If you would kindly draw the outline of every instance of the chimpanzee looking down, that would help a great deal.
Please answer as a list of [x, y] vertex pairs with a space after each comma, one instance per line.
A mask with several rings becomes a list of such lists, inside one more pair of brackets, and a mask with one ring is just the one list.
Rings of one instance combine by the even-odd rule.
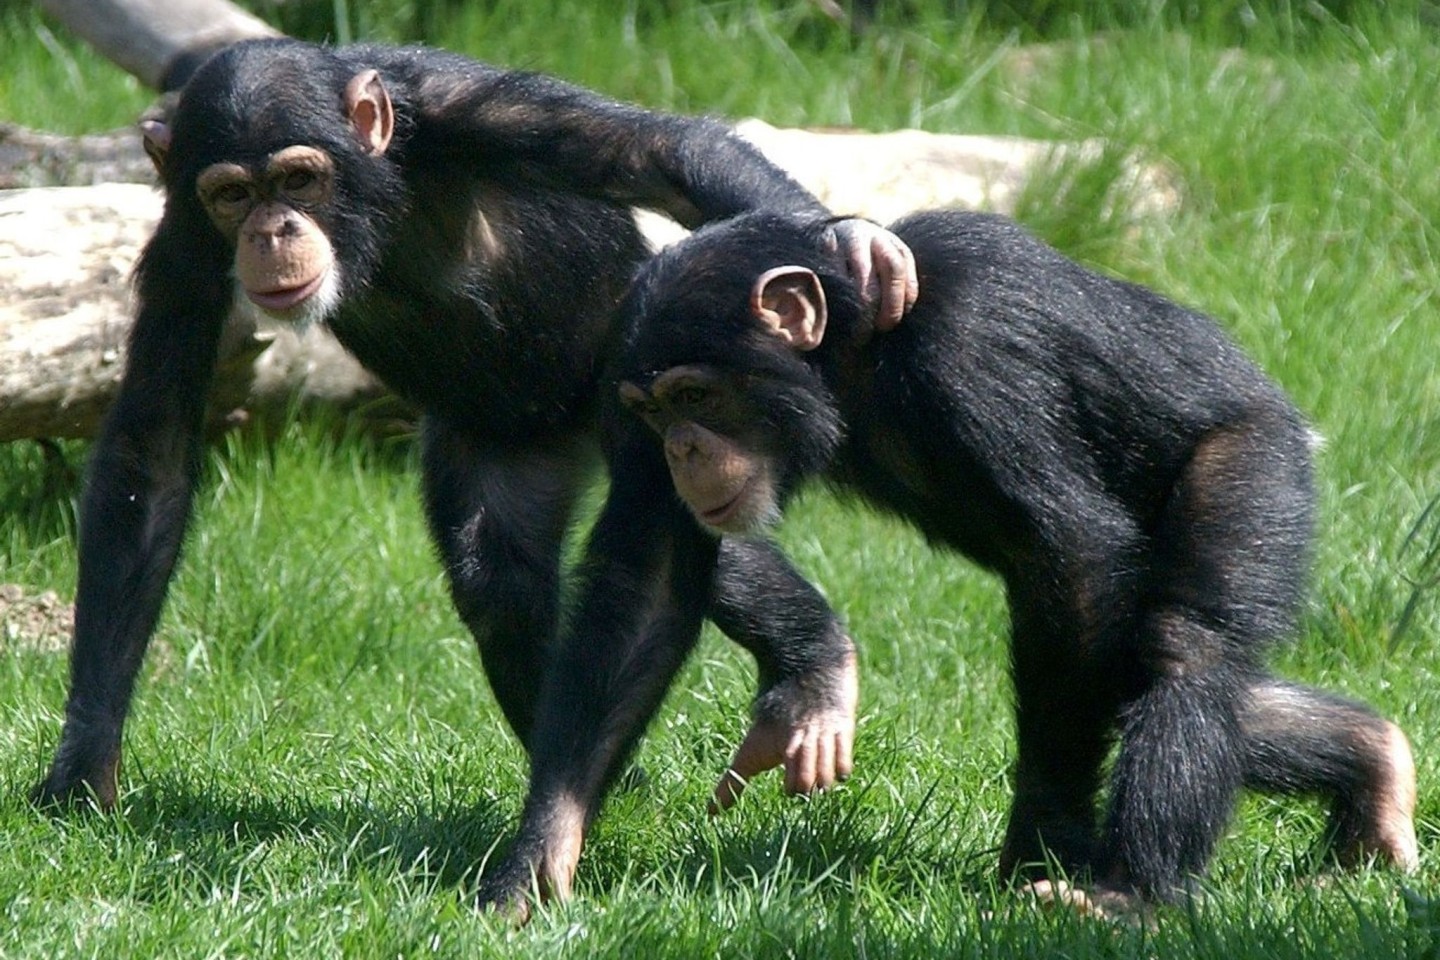
[[[494, 693], [515, 733], [532, 749], [533, 712], [557, 620], [561, 545], [579, 494], [600, 460], [595, 440], [597, 379], [610, 316], [635, 266], [649, 253], [626, 205], [652, 206], [688, 225], [758, 207], [822, 214], [819, 203], [727, 128], [710, 121], [651, 113], [542, 76], [502, 70], [439, 51], [366, 46], [332, 50], [287, 39], [233, 45], [207, 62], [187, 83], [171, 118], [141, 124], [167, 194], [163, 217], [137, 269], [138, 312], [122, 388], [93, 451], [81, 514], [76, 624], [65, 726], [52, 767], [34, 795], [42, 804], [92, 796], [104, 807], [115, 801], [122, 729], [136, 676], [181, 545], [200, 465], [202, 416], [224, 318], [238, 301], [293, 324], [323, 321], [364, 364], [424, 411], [423, 484], [428, 517], [459, 612], [476, 636]], [[822, 599], [769, 543], [727, 543], [706, 612], [757, 657], [762, 678], [754, 725], [736, 760], [756, 770], [784, 762], [792, 790], [823, 788], [848, 771], [855, 699], [852, 644]], [[862, 289], [873, 265], [881, 276], [883, 322], [893, 325], [914, 293], [909, 252], [885, 231], [861, 221], [844, 221], [831, 239], [852, 257]]]
[[[1209, 319], [1142, 288], [1085, 270], [998, 216], [932, 211], [891, 226], [917, 257], [921, 296], [898, 331], [876, 337], [835, 256], [824, 247], [824, 220], [760, 212], [700, 230], [643, 267], [622, 305], [604, 434], [612, 488], [587, 548], [583, 594], [541, 700], [527, 809], [513, 853], [488, 879], [484, 899], [521, 910], [532, 871], [548, 894], [566, 893], [583, 838], [607, 785], [696, 639], [723, 537], [759, 534], [803, 480], [816, 476], [914, 524], [931, 541], [963, 553], [1001, 576], [1010, 602], [1018, 735], [1015, 793], [999, 864], [1005, 877], [1045, 870], [1047, 855], [1088, 887], [1066, 889], [1041, 880], [1038, 891], [1104, 910], [1178, 898], [1205, 867], [1240, 788], [1321, 795], [1331, 803], [1330, 840], [1343, 863], [1374, 857], [1406, 869], [1416, 865], [1414, 765], [1405, 735], [1365, 707], [1274, 677], [1263, 664], [1267, 647], [1292, 628], [1305, 577], [1314, 508], [1308, 431], [1288, 400]], [[1096, 823], [1103, 762], [1117, 742], [1105, 818]]]

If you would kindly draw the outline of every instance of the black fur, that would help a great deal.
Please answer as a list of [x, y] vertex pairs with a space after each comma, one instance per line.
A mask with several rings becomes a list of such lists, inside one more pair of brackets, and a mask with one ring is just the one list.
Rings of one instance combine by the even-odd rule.
[[[1272, 678], [1263, 664], [1268, 646], [1291, 629], [1303, 590], [1315, 507], [1307, 429], [1289, 400], [1208, 318], [1142, 288], [1081, 268], [1001, 217], [934, 211], [892, 225], [918, 258], [922, 296], [898, 331], [875, 338], [835, 257], [823, 248], [820, 220], [759, 213], [703, 229], [644, 266], [622, 307], [617, 357], [604, 393], [612, 492], [588, 547], [584, 595], [539, 718], [531, 797], [516, 858], [541, 856], [545, 810], [579, 797], [593, 816], [604, 786], [644, 728], [635, 701], [657, 702], [697, 631], [717, 546], [674, 495], [659, 439], [614, 399], [619, 381], [646, 384], [671, 367], [699, 365], [734, 374], [737, 392], [704, 427], [752, 446], [779, 470], [784, 493], [815, 476], [915, 524], [932, 542], [962, 552], [1002, 577], [1011, 603], [1019, 749], [1014, 800], [1000, 865], [1005, 873], [1043, 871], [1047, 856], [1105, 889], [1161, 900], [1177, 897], [1205, 867], [1241, 787], [1322, 794], [1333, 802], [1336, 836], [1346, 843], [1374, 825], [1364, 797], [1384, 792], [1386, 724], [1366, 708]], [[752, 318], [748, 296], [757, 275], [790, 263], [820, 274], [829, 305], [829, 325], [817, 350], [793, 351]], [[1095, 816], [1104, 760], [1117, 743], [1106, 816]], [[519, 875], [514, 858], [499, 876]]]
[[[325, 321], [348, 350], [425, 412], [424, 488], [429, 520], [461, 614], [476, 636], [497, 698], [518, 736], [529, 743], [534, 706], [557, 621], [561, 544], [578, 495], [598, 464], [594, 441], [599, 360], [611, 312], [634, 268], [648, 253], [626, 205], [653, 206], [690, 225], [758, 206], [822, 213], [815, 200], [726, 128], [707, 120], [654, 114], [542, 76], [503, 70], [435, 50], [373, 46], [331, 49], [288, 40], [243, 42], [218, 54], [192, 75], [174, 110], [164, 162], [165, 214], [137, 269], [139, 306], [123, 387], [93, 452], [82, 510], [77, 618], [65, 728], [52, 768], [34, 795], [45, 803], [96, 795], [103, 806], [113, 802], [122, 731], [136, 677], [182, 543], [200, 463], [203, 411], [223, 321], [233, 306], [232, 246], [209, 220], [196, 195], [196, 175], [209, 164], [257, 162], [287, 145], [318, 146], [335, 161], [334, 199], [309, 211], [328, 235], [342, 269], [342, 304]], [[805, 675], [846, 640], [836, 618], [781, 557], [773, 556], [777, 587], [814, 600], [788, 612], [736, 600], [721, 582], [718, 614], [733, 636], [756, 654], [768, 689]], [[378, 71], [396, 111], [394, 137], [379, 156], [365, 153], [344, 113], [346, 82], [370, 68]]]

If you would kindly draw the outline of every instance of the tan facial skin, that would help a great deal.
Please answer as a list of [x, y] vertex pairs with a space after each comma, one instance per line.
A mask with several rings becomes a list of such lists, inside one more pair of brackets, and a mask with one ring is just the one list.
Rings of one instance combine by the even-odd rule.
[[318, 292], [335, 263], [330, 240], [309, 212], [325, 206], [333, 192], [333, 160], [315, 147], [297, 145], [284, 148], [271, 156], [258, 174], [235, 163], [218, 163], [205, 168], [197, 179], [197, 192], [216, 227], [235, 244], [234, 275], [248, 298], [263, 310], [280, 315], [303, 304]]
[[620, 384], [621, 400], [642, 416], [661, 437], [675, 489], [701, 524], [716, 533], [739, 535], [754, 534], [779, 515], [777, 497], [768, 459], [746, 448], [741, 442], [707, 428], [700, 422], [724, 391], [716, 373], [701, 367], [679, 366], [662, 373], [646, 391], [630, 382]]
[[[714, 408], [729, 394], [716, 373], [702, 366], [679, 365], [663, 372], [645, 389], [627, 380], [619, 386], [620, 399], [661, 435], [674, 487], [701, 525], [717, 533], [740, 535], [755, 533], [779, 518], [778, 491], [769, 458], [745, 447], [743, 440], [720, 434], [704, 426], [704, 421], [722, 412]], [[750, 301], [751, 313], [775, 336], [797, 351], [812, 350], [822, 342], [826, 321], [826, 301], [818, 276], [804, 267], [782, 266], [767, 271], [755, 280]]]
[[[331, 242], [315, 216], [328, 205], [334, 193], [335, 165], [332, 156], [313, 146], [295, 143], [272, 153], [259, 164], [247, 165], [229, 161], [213, 163], [197, 175], [196, 192], [215, 227], [235, 246], [234, 278], [249, 302], [277, 318], [301, 323], [326, 315], [339, 301], [338, 265]], [[367, 70], [351, 78], [344, 95], [350, 125], [365, 152], [380, 156], [388, 147], [394, 128], [394, 108], [376, 70]], [[147, 152], [163, 174], [171, 134], [163, 120], [147, 119], [141, 125]]]

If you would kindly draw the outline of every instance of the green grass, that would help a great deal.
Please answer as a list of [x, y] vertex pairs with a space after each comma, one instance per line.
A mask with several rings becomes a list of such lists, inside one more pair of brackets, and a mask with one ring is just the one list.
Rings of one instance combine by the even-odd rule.
[[[742, 655], [708, 635], [641, 751], [650, 782], [610, 802], [581, 861], [577, 897], [518, 932], [463, 905], [477, 869], [514, 823], [525, 782], [524, 758], [506, 732], [424, 536], [410, 447], [333, 441], [324, 430], [292, 425], [275, 444], [233, 439], [212, 449], [189, 545], [152, 648], [126, 739], [125, 795], [115, 816], [45, 818], [22, 800], [54, 749], [66, 687], [64, 655], [0, 634], [0, 956], [699, 956], [1440, 957], [1440, 809], [1433, 744], [1440, 740], [1440, 590], [1420, 591], [1407, 632], [1392, 646], [1390, 631], [1433, 566], [1434, 520], [1407, 539], [1440, 487], [1440, 310], [1440, 48], [1430, 6], [1263, 4], [1249, 27], [1240, 4], [1209, 5], [1207, 16], [1134, 14], [1117, 2], [1082, 20], [1066, 2], [1010, 5], [1043, 15], [1041, 31], [1023, 31], [1001, 11], [945, 18], [933, 3], [857, 37], [834, 27], [807, 4], [475, 2], [452, 4], [386, 1], [344, 8], [356, 36], [433, 41], [502, 63], [547, 70], [655, 106], [807, 124], [1105, 138], [1170, 169], [1183, 203], [1175, 215], [1140, 220], [1112, 202], [1116, 164], [1061, 171], [1031, 187], [1020, 217], [1075, 256], [1211, 311], [1290, 391], [1328, 441], [1318, 460], [1322, 513], [1312, 595], [1300, 634], [1279, 660], [1285, 674], [1368, 700], [1406, 727], [1420, 754], [1422, 872], [1408, 879], [1380, 871], [1333, 877], [1312, 861], [1322, 813], [1312, 805], [1247, 799], [1220, 851], [1204, 901], [1161, 914], [1152, 930], [1033, 913], [993, 886], [1011, 752], [1003, 599], [995, 582], [959, 559], [934, 554], [908, 531], [815, 494], [802, 499], [782, 531], [787, 547], [845, 614], [862, 649], [862, 716], [856, 776], [838, 792], [809, 803], [781, 798], [772, 778], [752, 789], [739, 809], [711, 823], [702, 815], [709, 787], [741, 733], [752, 674]], [[0, 119], [67, 132], [127, 124], [149, 96], [21, 5], [0, 5]], [[34, 445], [0, 447], [0, 582], [73, 593], [75, 480], [49, 471]], [[291, 31], [335, 34], [332, 3], [275, 7]]]

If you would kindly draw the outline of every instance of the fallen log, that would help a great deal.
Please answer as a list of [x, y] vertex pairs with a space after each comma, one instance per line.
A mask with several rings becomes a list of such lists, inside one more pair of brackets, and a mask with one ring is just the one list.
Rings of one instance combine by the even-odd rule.
[[277, 30], [227, 0], [39, 0], [43, 10], [77, 33], [104, 55], [154, 89], [162, 91], [176, 89], [205, 57], [219, 48], [242, 39], [278, 35]]

